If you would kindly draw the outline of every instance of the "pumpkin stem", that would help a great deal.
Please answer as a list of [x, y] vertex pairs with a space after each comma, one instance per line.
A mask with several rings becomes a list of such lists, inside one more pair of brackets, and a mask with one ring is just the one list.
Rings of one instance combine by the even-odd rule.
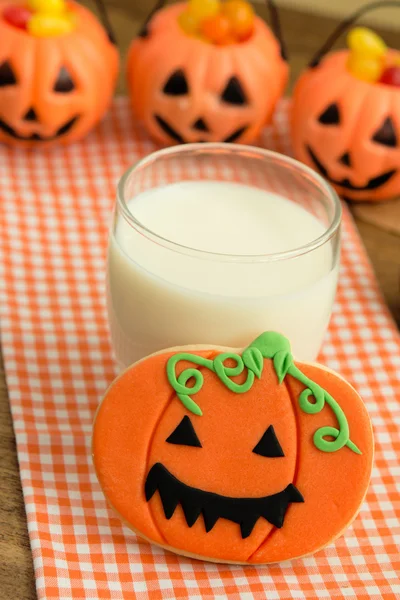
[[317, 67], [326, 54], [330, 51], [335, 43], [341, 35], [347, 31], [350, 26], [367, 13], [377, 8], [394, 7], [400, 7], [400, 0], [379, 0], [366, 5], [360, 8], [337, 26], [320, 49], [316, 53], [309, 64], [309, 68]]
[[100, 16], [100, 18], [107, 33], [109, 40], [113, 45], [117, 46], [117, 42], [115, 34], [108, 15], [104, 0], [95, 0], [96, 5]]
[[265, 332], [259, 336], [250, 344], [249, 348], [258, 348], [264, 358], [269, 359], [274, 358], [275, 354], [281, 351], [284, 351], [288, 353], [291, 351], [290, 344], [287, 338], [283, 335], [277, 332], [269, 331], [270, 332]]
[[157, 11], [161, 10], [165, 5], [167, 0], [158, 0], [156, 4], [151, 11], [147, 17], [138, 34], [139, 37], [147, 37], [149, 34], [149, 24], [151, 20]]

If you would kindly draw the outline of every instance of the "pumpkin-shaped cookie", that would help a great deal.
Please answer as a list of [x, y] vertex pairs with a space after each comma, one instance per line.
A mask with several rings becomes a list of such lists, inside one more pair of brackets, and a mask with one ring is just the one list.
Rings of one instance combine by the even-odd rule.
[[[115, 44], [111, 42], [106, 32], [95, 17], [89, 10], [74, 2], [51, 2], [44, 0], [31, 0], [32, 10], [27, 9], [25, 3], [2, 0], [0, 4], [0, 141], [12, 145], [34, 147], [75, 141], [85, 135], [102, 117], [110, 104], [115, 87], [118, 70], [118, 54]], [[56, 5], [61, 14], [51, 14]]]
[[262, 19], [256, 17], [251, 37], [245, 41], [224, 45], [209, 43], [203, 39], [186, 33], [179, 24], [179, 19], [187, 9], [187, 4], [179, 3], [157, 12], [146, 28], [145, 34], [133, 41], [128, 54], [127, 73], [127, 84], [134, 113], [145, 125], [150, 134], [157, 140], [165, 144], [191, 142], [248, 142], [254, 140], [262, 128], [271, 118], [277, 101], [283, 93], [288, 77], [287, 63], [282, 57], [282, 50], [277, 40]]
[[370, 423], [364, 404], [354, 389], [339, 376], [320, 366], [294, 362], [288, 341], [279, 334], [269, 332], [262, 335], [243, 351], [212, 347], [186, 347], [157, 353], [131, 366], [109, 388], [96, 416], [93, 435], [93, 458], [99, 481], [109, 502], [129, 527], [152, 542], [181, 554], [217, 561], [241, 563], [270, 563], [313, 553], [335, 539], [353, 521], [366, 492], [372, 467], [373, 443]]

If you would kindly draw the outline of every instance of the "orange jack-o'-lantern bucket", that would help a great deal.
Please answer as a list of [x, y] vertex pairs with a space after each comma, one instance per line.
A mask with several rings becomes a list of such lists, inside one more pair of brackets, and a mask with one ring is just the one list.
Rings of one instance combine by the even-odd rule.
[[118, 71], [118, 53], [104, 10], [102, 14], [108, 32], [104, 29], [94, 15], [87, 9], [73, 2], [61, 0], [29, 0], [25, 2], [9, 0], [0, 0], [0, 141], [11, 145], [41, 147], [59, 143], [72, 142], [84, 136], [101, 118], [110, 104], [114, 90]]
[[[154, 138], [163, 143], [206, 142], [249, 142], [256, 138], [263, 126], [270, 120], [277, 101], [283, 93], [288, 78], [288, 70], [276, 7], [272, 1], [268, 1], [274, 35], [261, 18], [254, 16], [252, 7], [243, 0], [233, 0], [221, 3], [217, 0], [192, 0], [163, 8], [165, 1], [160, 1], [138, 38], [133, 41], [128, 55], [127, 80], [133, 111]], [[251, 20], [247, 32], [245, 26], [246, 12]], [[205, 17], [196, 21], [196, 15], [201, 11]], [[198, 11], [192, 21], [191, 8]], [[241, 17], [244, 28], [237, 23]]]
[[340, 195], [351, 200], [384, 200], [400, 195], [400, 51], [388, 49], [378, 36], [365, 28], [352, 29], [348, 37], [349, 49], [327, 54], [341, 34], [348, 30], [356, 20], [370, 10], [385, 6], [400, 6], [400, 1], [383, 1], [371, 4], [362, 8], [338, 26], [298, 80], [294, 92], [291, 125], [292, 141], [296, 157], [321, 173], [337, 190]]

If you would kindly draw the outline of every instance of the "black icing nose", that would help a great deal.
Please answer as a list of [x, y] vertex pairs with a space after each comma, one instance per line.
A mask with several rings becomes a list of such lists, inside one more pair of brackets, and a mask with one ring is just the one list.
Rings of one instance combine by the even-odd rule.
[[38, 121], [38, 118], [33, 108], [30, 108], [25, 115], [24, 114], [23, 120], [28, 121]]
[[209, 129], [205, 121], [201, 118], [199, 118], [192, 126], [193, 129], [204, 132], [209, 132]]

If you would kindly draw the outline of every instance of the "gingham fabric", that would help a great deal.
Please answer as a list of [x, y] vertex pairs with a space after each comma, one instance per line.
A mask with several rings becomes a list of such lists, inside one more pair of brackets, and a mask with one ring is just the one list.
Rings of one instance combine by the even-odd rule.
[[[224, 566], [181, 558], [136, 538], [108, 508], [95, 477], [90, 456], [91, 425], [97, 404], [115, 374], [107, 326], [104, 286], [104, 263], [108, 229], [117, 179], [130, 164], [156, 148], [143, 131], [132, 122], [126, 100], [119, 99], [102, 125], [81, 143], [46, 153], [28, 153], [0, 148], [1, 235], [0, 244], [1, 336], [39, 599], [66, 599], [199, 598], [262, 599], [341, 598], [394, 600], [400, 597], [399, 573], [400, 511], [400, 337], [384, 303], [348, 210], [344, 214], [343, 256], [339, 292], [320, 360], [349, 379], [364, 397], [375, 429], [376, 455], [370, 488], [358, 518], [339, 540], [314, 556], [267, 567]], [[265, 146], [289, 152], [285, 107], [280, 107], [272, 129], [266, 131], [262, 141]]]

